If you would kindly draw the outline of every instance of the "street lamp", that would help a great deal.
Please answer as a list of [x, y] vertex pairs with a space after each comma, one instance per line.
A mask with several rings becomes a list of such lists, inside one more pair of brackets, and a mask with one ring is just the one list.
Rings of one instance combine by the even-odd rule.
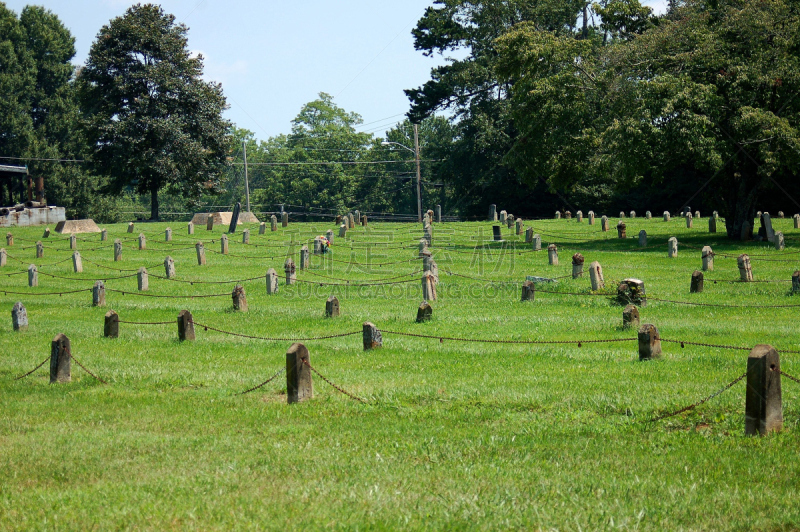
[[414, 133], [415, 149], [413, 150], [400, 143], [389, 141], [384, 141], [381, 143], [383, 146], [396, 145], [401, 147], [415, 154], [416, 167], [417, 187], [418, 218], [418, 222], [422, 222], [421, 188], [420, 181], [421, 183], [420, 155], [419, 142], [418, 125], [414, 123]]

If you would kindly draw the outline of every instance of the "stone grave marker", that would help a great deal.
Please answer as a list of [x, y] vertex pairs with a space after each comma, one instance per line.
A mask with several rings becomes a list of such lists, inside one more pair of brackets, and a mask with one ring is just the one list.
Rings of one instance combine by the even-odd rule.
[[744, 282], [753, 282], [753, 277], [751, 264], [749, 256], [747, 254], [743, 254], [738, 257], [737, 262], [740, 274], [740, 280]]
[[583, 268], [585, 260], [584, 256], [580, 253], [576, 253], [572, 258], [572, 278], [577, 279], [583, 275]]
[[702, 265], [702, 271], [713, 271], [714, 267], [714, 254], [712, 248], [709, 246], [704, 246], [701, 251]]
[[663, 216], [663, 221], [665, 222], [669, 222], [671, 218], [670, 215], [671, 214], [667, 211], [664, 211]]
[[668, 241], [668, 258], [676, 258], [678, 254], [678, 242], [676, 237], [671, 237]]
[[128, 233], [132, 234], [134, 231], [134, 224], [133, 222], [129, 222], [127, 230]]
[[423, 300], [428, 301], [437, 301], [436, 286], [436, 280], [431, 272], [424, 272], [422, 279], [422, 292]]
[[627, 238], [626, 231], [626, 224], [620, 220], [617, 225], [618, 237], [620, 239], [625, 239]]
[[365, 351], [367, 351], [376, 348], [382, 347], [382, 335], [375, 325], [370, 322], [365, 322], [362, 329], [363, 345]]
[[325, 316], [328, 318], [340, 317], [340, 303], [337, 297], [332, 295], [326, 300], [326, 305]]
[[641, 230], [639, 233], [638, 243], [639, 247], [643, 248], [647, 247], [647, 234], [645, 230]]
[[779, 354], [771, 345], [758, 345], [753, 348], [748, 357], [747, 366], [745, 418], [745, 435], [763, 435], [781, 431], [783, 427], [780, 359]]
[[49, 238], [51, 232], [49, 227], [46, 227], [43, 233], [42, 239], [43, 238]]
[[242, 235], [242, 243], [245, 244], [250, 244], [250, 230], [248, 229], [244, 229]]
[[704, 288], [704, 276], [702, 272], [695, 270], [691, 276], [690, 293], [702, 293]]
[[198, 265], [201, 266], [206, 265], [206, 258], [204, 246], [202, 242], [196, 242], [196, 252]]
[[502, 237], [501, 228], [499, 225], [495, 225], [494, 227], [493, 225], [493, 240], [498, 242], [503, 240]]
[[291, 258], [287, 258], [284, 264], [285, 278], [285, 285], [292, 285], [296, 283], [296, 266], [294, 260]]
[[28, 267], [28, 279], [29, 287], [38, 287], [38, 268], [33, 264]]
[[241, 285], [236, 285], [232, 292], [232, 296], [233, 310], [241, 312], [248, 312], [249, 309], [246, 297], [246, 293], [244, 287]]
[[187, 234], [190, 235], [194, 235], [195, 233], [195, 228], [194, 223], [190, 222], [188, 222], [187, 225]]
[[559, 265], [558, 260], [557, 246], [554, 244], [550, 244], [548, 247], [548, 258], [550, 266], [555, 266]]
[[645, 324], [639, 329], [638, 336], [638, 340], [639, 360], [648, 360], [660, 357], [662, 353], [661, 342], [658, 330], [653, 324]]
[[102, 229], [101, 232], [101, 241], [107, 241], [108, 237], [108, 233], [107, 229]]
[[339, 235], [338, 233], [339, 238], [345, 239], [346, 238], [347, 230], [347, 224], [342, 224], [339, 229]]
[[138, 291], [149, 291], [149, 282], [148, 275], [147, 271], [145, 267], [141, 267], [137, 273]]
[[598, 291], [604, 288], [605, 285], [602, 267], [598, 261], [595, 261], [590, 264], [590, 282], [591, 280], [592, 291]]
[[172, 279], [176, 277], [176, 273], [175, 264], [174, 260], [169, 256], [167, 256], [164, 261], [165, 275], [167, 279]]
[[278, 281], [278, 277], [276, 272], [273, 268], [269, 268], [266, 274], [266, 289], [268, 295], [274, 295], [278, 293], [278, 287], [279, 289]]
[[238, 223], [241, 211], [241, 203], [237, 202], [235, 206], [231, 217], [231, 221], [229, 227], [228, 233], [233, 234], [235, 233]]
[[533, 236], [532, 243], [532, 247], [533, 251], [541, 251], [542, 247], [541, 237], [538, 233]]
[[717, 232], [717, 219], [714, 217], [710, 217], [708, 222], [709, 228], [709, 233], [713, 233], [712, 234]]
[[96, 281], [94, 285], [92, 294], [93, 298], [93, 306], [100, 307], [105, 306], [106, 301], [105, 294], [105, 286], [103, 281]]
[[122, 258], [122, 243], [120, 239], [116, 239], [114, 242], [114, 261], [120, 261]]
[[265, 235], [266, 233], [266, 223], [264, 222], [260, 222], [259, 227], [259, 235]]
[[494, 222], [498, 221], [496, 206], [495, 204], [491, 204], [489, 210], [489, 215], [488, 219], [490, 222]]
[[181, 310], [177, 319], [179, 341], [194, 341], [196, 337], [195, 334], [193, 318], [191, 312], [187, 310]]
[[138, 237], [138, 246], [139, 250], [145, 250], [146, 248], [146, 239], [145, 235], [140, 233]]
[[576, 214], [576, 219], [577, 223], [582, 223], [583, 219], [583, 215], [582, 211], [578, 210]]
[[628, 304], [623, 311], [623, 322], [622, 326], [624, 330], [625, 329], [634, 328], [638, 330], [640, 326], [640, 314], [638, 308], [632, 304]]
[[74, 273], [82, 273], [83, 271], [82, 263], [82, 259], [79, 251], [74, 251], [72, 257]]
[[286, 354], [287, 404], [295, 404], [313, 399], [313, 385], [310, 365], [310, 355], [308, 350], [302, 343], [294, 343], [289, 349]]
[[75, 234], [71, 234], [69, 238], [70, 248], [72, 250], [76, 250], [77, 248], [77, 238]]
[[432, 320], [432, 307], [427, 301], [423, 301], [418, 308], [416, 322], [421, 323]]
[[104, 321], [104, 337], [109, 338], [119, 338], [119, 316], [115, 311], [111, 310], [105, 314]]
[[687, 213], [687, 216], [685, 217], [686, 227], [690, 229], [693, 228], [693, 218], [691, 213]]
[[220, 250], [221, 254], [226, 255], [228, 255], [229, 251], [229, 244], [228, 237], [226, 234], [222, 234], [220, 240]]
[[588, 224], [590, 225], [594, 225], [595, 218], [595, 214], [593, 211], [589, 211], [587, 215], [588, 217]]
[[607, 216], [603, 216], [601, 219], [601, 228], [602, 232], [608, 232], [610, 227], [609, 222], [609, 220]]
[[288, 218], [288, 212], [282, 212], [281, 215], [281, 224], [283, 228], [289, 227], [288, 226], [289, 221]]
[[308, 246], [304, 245], [300, 251], [300, 270], [306, 270], [309, 268], [310, 258], [310, 254]]
[[36, 252], [35, 254], [37, 259], [43, 258], [44, 254], [44, 249], [43, 244], [41, 241], [37, 241], [36, 246]]
[[783, 251], [785, 248], [785, 240], [784, 236], [782, 232], [776, 232], [774, 238], [774, 243], [775, 249], [779, 251]]
[[0, 267], [5, 267], [7, 263], [7, 253], [5, 249], [4, 248], [0, 248]]
[[50, 384], [71, 382], [71, 343], [68, 337], [63, 334], [58, 334], [53, 339], [51, 345], [50, 370]]
[[560, 211], [556, 211], [554, 217], [554, 219], [561, 219], [561, 215]]
[[795, 271], [792, 276], [792, 293], [796, 293], [800, 292], [800, 271]]
[[527, 280], [522, 284], [522, 292], [521, 301], [525, 302], [526, 301], [535, 301], [535, 285], [533, 281]]
[[13, 305], [11, 313], [12, 315], [12, 327], [14, 331], [21, 332], [27, 331], [29, 326], [27, 310], [22, 302], [18, 302]]
[[646, 211], [646, 219], [650, 220], [651, 218], [652, 220], [652, 214], [650, 210]]

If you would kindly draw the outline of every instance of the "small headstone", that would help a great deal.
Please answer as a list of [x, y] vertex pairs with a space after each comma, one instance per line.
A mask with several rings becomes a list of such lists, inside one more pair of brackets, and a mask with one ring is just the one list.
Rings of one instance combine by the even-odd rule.
[[636, 218], [636, 212], [634, 211], [630, 211], [630, 215], [629, 215], [632, 219]]
[[288, 214], [287, 212], [283, 212], [281, 215], [281, 224], [283, 228], [288, 227], [289, 220], [288, 219]]
[[138, 287], [138, 291], [149, 291], [149, 280], [147, 271], [145, 267], [141, 267], [138, 271], [137, 275]]
[[770, 214], [768, 212], [764, 212], [761, 217], [761, 223], [766, 232], [766, 239], [770, 242], [774, 242], [775, 233], [772, 226]]
[[620, 211], [619, 216], [619, 218], [624, 219], [625, 217], [625, 213], [622, 211]]
[[436, 280], [431, 272], [424, 272], [422, 279], [422, 295], [424, 300], [429, 301], [437, 301], [436, 286]]
[[774, 238], [774, 243], [775, 249], [779, 251], [783, 251], [785, 248], [785, 241], [784, 236], [782, 232], [776, 232]]
[[418, 308], [416, 322], [421, 323], [432, 320], [432, 307], [427, 301], [423, 301]]
[[264, 222], [260, 222], [259, 227], [259, 235], [265, 235], [266, 231], [266, 223]]
[[525, 243], [531, 243], [533, 239], [533, 228], [530, 227], [526, 229], [525, 234]]
[[100, 307], [105, 306], [106, 301], [105, 298], [105, 286], [103, 281], [96, 281], [93, 287], [93, 293], [92, 291], [93, 299], [93, 306], [98, 306]]
[[639, 233], [638, 245], [643, 248], [648, 246], [647, 245], [647, 234], [645, 230], [641, 230]]
[[228, 233], [233, 234], [235, 233], [238, 223], [240, 215], [241, 209], [241, 203], [237, 202], [235, 206], [231, 217], [231, 221], [229, 227]]
[[308, 246], [303, 245], [300, 251], [300, 261], [299, 266], [300, 270], [307, 270], [309, 267], [310, 255]]
[[436, 205], [436, 219], [437, 223], [442, 223], [442, 209], [441, 205]]
[[296, 266], [294, 260], [290, 257], [286, 259], [284, 264], [285, 278], [285, 285], [292, 285], [296, 283]]
[[620, 239], [625, 239], [627, 238], [626, 231], [626, 224], [620, 220], [617, 225], [618, 237]]
[[347, 224], [342, 224], [339, 229], [339, 235], [338, 233], [339, 238], [345, 239], [346, 237], [347, 232], [348, 228], [347, 229]]
[[355, 227], [354, 214], [352, 213], [348, 213], [347, 218], [347, 223], [348, 229], [354, 229]]
[[663, 221], [665, 222], [669, 222], [671, 218], [670, 217], [670, 213], [667, 211], [666, 210], [663, 214]]
[[294, 343], [289, 349], [286, 354], [287, 404], [293, 404], [311, 400], [313, 397], [313, 385], [310, 364], [310, 355], [308, 350], [302, 343]]
[[206, 265], [206, 258], [204, 246], [202, 242], [196, 242], [196, 252], [198, 265], [201, 266]]
[[521, 301], [525, 302], [526, 301], [535, 301], [535, 285], [533, 281], [527, 280], [522, 284], [522, 292]]
[[701, 251], [702, 265], [702, 271], [713, 271], [714, 267], [714, 254], [712, 248], [708, 246], [704, 246]]
[[50, 227], [46, 227], [43, 233], [43, 238], [49, 238], [51, 232], [49, 228]]
[[740, 237], [742, 241], [747, 241], [752, 239], [752, 227], [748, 221], [744, 221], [741, 230]]
[[114, 242], [114, 261], [120, 261], [122, 258], [122, 243], [120, 239], [116, 239]]
[[314, 238], [314, 253], [315, 255], [319, 255], [323, 253], [322, 238], [318, 236]]
[[107, 229], [102, 229], [101, 234], [101, 241], [107, 241], [108, 237], [108, 233]]
[[496, 241], [502, 241], [502, 237], [501, 228], [499, 225], [495, 225], [494, 227], [493, 225], [493, 240]]
[[0, 267], [5, 267], [7, 264], [7, 253], [5, 249], [4, 248], [0, 248]]
[[271, 220], [271, 231], [274, 232], [278, 230], [278, 223], [277, 218], [275, 215], [271, 215], [270, 222]]
[[119, 315], [114, 311], [112, 310], [105, 314], [104, 321], [104, 337], [109, 338], [119, 338]]
[[628, 304], [623, 311], [623, 321], [622, 325], [623, 329], [634, 328], [638, 330], [640, 325], [640, 314], [638, 308], [634, 305]]
[[783, 219], [785, 218], [784, 212], [782, 211], [778, 211], [778, 218]]
[[134, 232], [134, 224], [133, 222], [129, 222], [127, 229], [127, 232], [131, 234]]
[[433, 232], [432, 225], [428, 224], [430, 225], [425, 226], [424, 231], [424, 238], [427, 240], [428, 246], [432, 246], [432, 237], [433, 239], [432, 232]]
[[688, 205], [683, 208], [682, 215], [684, 218], [691, 214], [691, 209]]
[[232, 292], [232, 299], [233, 307], [235, 311], [246, 312], [248, 311], [248, 304], [246, 299], [246, 295], [244, 287], [240, 285], [236, 285]]
[[610, 227], [609, 222], [609, 220], [607, 216], [603, 216], [601, 219], [601, 231], [604, 232], [608, 232]]
[[796, 293], [800, 293], [800, 271], [795, 271], [792, 276], [792, 292]]
[[53, 340], [51, 344], [50, 373], [50, 384], [71, 382], [71, 343], [68, 337], [63, 334], [58, 334]]
[[652, 220], [652, 214], [650, 210], [646, 211], [646, 219], [650, 220], [651, 218]]
[[704, 288], [704, 276], [702, 272], [695, 270], [691, 276], [690, 293], [702, 293]]
[[740, 274], [740, 280], [743, 282], [753, 282], [753, 277], [751, 264], [749, 256], [747, 254], [743, 254], [738, 257], [737, 262]]
[[226, 255], [228, 255], [229, 251], [229, 243], [228, 238], [226, 234], [222, 234], [220, 240], [220, 250], [221, 254]]
[[214, 227], [214, 218], [213, 214], [209, 214], [207, 217], [207, 231], [212, 231]]
[[75, 234], [71, 234], [69, 238], [70, 249], [72, 250], [76, 250], [77, 248], [77, 238]]
[[595, 214], [593, 211], [589, 211], [587, 215], [588, 217], [588, 224], [590, 225], [594, 225], [595, 219]]
[[794, 225], [794, 229], [800, 229], [800, 214], [795, 214], [793, 217]]
[[491, 204], [490, 206], [488, 219], [490, 222], [494, 222], [498, 221], [496, 206], [495, 204]]
[[195, 341], [195, 334], [193, 318], [191, 312], [187, 310], [181, 310], [177, 319], [179, 341]]
[[9, 232], [6, 236], [7, 241], [7, 245], [10, 247], [12, 247], [14, 243], [14, 238], [13, 234]]
[[13, 305], [11, 313], [12, 315], [12, 327], [14, 331], [22, 332], [27, 331], [29, 325], [27, 311], [22, 302], [18, 302]]
[[687, 213], [687, 215], [685, 219], [686, 223], [686, 227], [690, 229], [693, 228], [693, 218], [691, 213]]
[[554, 217], [554, 219], [561, 219], [561, 213], [558, 211], [556, 211]]
[[516, 235], [521, 235], [522, 233], [523, 225], [523, 221], [521, 218], [517, 218], [515, 222], [515, 229]]
[[714, 217], [710, 217], [709, 220], [708, 224], [709, 228], [709, 233], [713, 233], [712, 234], [717, 232], [717, 219]]
[[167, 279], [172, 279], [176, 277], [176, 273], [175, 264], [174, 260], [169, 256], [167, 256], [164, 261], [165, 275]]
[[139, 250], [145, 250], [146, 248], [146, 239], [145, 235], [140, 233], [138, 237], [138, 246]]
[[572, 219], [572, 215], [571, 211], [567, 210], [564, 214], [565, 214], [565, 219]]
[[364, 322], [362, 332], [364, 350], [367, 351], [375, 348], [382, 347], [382, 335], [375, 325], [369, 322]]
[[601, 265], [598, 261], [595, 261], [590, 264], [590, 279], [591, 283], [592, 291], [599, 291], [605, 287], [603, 272]]
[[558, 259], [557, 246], [554, 244], [550, 244], [548, 247], [548, 258], [550, 266], [558, 266]]
[[366, 215], [362, 215], [361, 218], [361, 223], [362, 227], [367, 227], [368, 225], [368, 219]]
[[354, 219], [356, 224], [360, 223], [361, 215], [360, 211], [359, 210], [355, 210], [354, 213]]
[[772, 432], [779, 432], [783, 429], [781, 378], [780, 358], [778, 352], [770, 345], [758, 345], [753, 348], [748, 357], [747, 366], [745, 418], [745, 435], [766, 435]]
[[245, 244], [250, 244], [250, 233], [249, 229], [244, 229], [242, 235], [242, 243]]
[[273, 295], [278, 293], [278, 287], [279, 289], [278, 280], [278, 276], [276, 272], [272, 267], [266, 272], [266, 289], [268, 295]]
[[73, 262], [73, 268], [75, 273], [83, 273], [82, 263], [82, 259], [79, 251], [75, 251], [72, 256]]
[[578, 210], [576, 214], [576, 219], [577, 223], [581, 223], [583, 219], [583, 215], [582, 211]]
[[585, 260], [584, 256], [580, 253], [576, 253], [572, 258], [572, 267], [573, 265], [572, 274], [572, 278], [577, 279], [583, 275], [583, 268]]
[[337, 215], [335, 219], [335, 225], [339, 226], [342, 222], [342, 215]]
[[638, 336], [638, 340], [639, 360], [648, 360], [660, 357], [662, 353], [660, 336], [656, 327], [651, 324], [645, 324], [639, 329]]
[[33, 264], [28, 267], [28, 279], [29, 287], [38, 287], [38, 268]]
[[338, 298], [332, 295], [326, 300], [326, 305], [325, 316], [329, 318], [340, 317], [340, 304]]
[[542, 248], [542, 244], [541, 237], [538, 233], [533, 236], [532, 243], [532, 247], [533, 251], [540, 251]]
[[187, 225], [187, 233], [188, 235], [192, 235], [195, 234], [195, 228], [194, 223], [190, 222]]
[[756, 217], [760, 219], [762, 215], [762, 211], [757, 211], [756, 216]]
[[325, 236], [331, 246], [334, 244], [334, 234], [333, 230], [330, 229], [326, 231], [326, 235]]
[[166, 228], [165, 231], [165, 241], [167, 242], [171, 242], [172, 240], [172, 229], [170, 228]]
[[629, 278], [623, 280], [618, 287], [618, 299], [621, 304], [634, 304], [640, 307], [644, 307], [647, 306], [646, 294], [644, 282], [638, 279]]
[[695, 211], [694, 218], [699, 220], [701, 218], [700, 211]]
[[678, 254], [678, 242], [676, 237], [671, 237], [668, 241], [668, 258], [676, 258]]
[[37, 241], [36, 246], [36, 259], [43, 258], [44, 254], [44, 249], [43, 244], [41, 241]]
[[506, 210], [502, 210], [501, 212], [500, 210], [500, 216], [499, 221], [504, 224], [507, 222], [508, 215]]

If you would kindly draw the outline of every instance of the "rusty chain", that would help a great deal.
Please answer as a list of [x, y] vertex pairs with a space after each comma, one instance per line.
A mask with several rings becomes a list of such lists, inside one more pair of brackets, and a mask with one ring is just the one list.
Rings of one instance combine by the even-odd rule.
[[324, 376], [309, 363], [307, 359], [303, 359], [303, 363], [307, 366], [317, 375], [332, 387], [341, 393], [363, 404], [368, 404], [365, 400], [345, 390], [341, 387], [335, 384]]
[[358, 331], [317, 337], [301, 338], [275, 338], [252, 336], [218, 329], [192, 320], [191, 323], [196, 326], [201, 327], [206, 331], [210, 330], [232, 336], [267, 341], [295, 342], [331, 339], [353, 336], [358, 334], [362, 334], [362, 331]]
[[692, 404], [681, 409], [649, 420], [643, 421], [643, 423], [653, 423], [665, 419], [670, 418], [691, 410], [717, 397], [747, 377], [747, 373], [744, 373], [716, 392]]
[[461, 342], [476, 343], [510, 344], [531, 345], [567, 345], [576, 344], [581, 348], [583, 344], [600, 343], [613, 343], [634, 341], [638, 341], [638, 338], [611, 339], [589, 340], [571, 340], [557, 341], [535, 340], [498, 340], [474, 339], [454, 337], [425, 335], [413, 333], [408, 333], [384, 330], [379, 331], [385, 334], [430, 339], [438, 339], [442, 344], [444, 340]]
[[274, 375], [262, 383], [252, 388], [240, 393], [235, 394], [235, 396], [240, 396], [248, 394], [257, 390], [268, 384], [278, 377], [281, 373], [285, 371], [285, 367], [280, 368]]
[[74, 357], [68, 349], [67, 353], [71, 360], [75, 361], [78, 366], [91, 376], [103, 384], [109, 385], [108, 383], [93, 373], [89, 370], [79, 361]]
[[781, 370], [779, 372], [782, 376], [787, 378], [799, 384], [800, 384], [800, 379], [797, 378], [788, 374]]
[[174, 325], [177, 321], [154, 322], [132, 322], [128, 321], [118, 320], [118, 323], [136, 325], [151, 326], [170, 325]]
[[15, 381], [23, 379], [29, 376], [45, 365], [50, 359], [50, 355], [47, 358], [38, 365], [32, 370], [25, 374], [15, 378]]

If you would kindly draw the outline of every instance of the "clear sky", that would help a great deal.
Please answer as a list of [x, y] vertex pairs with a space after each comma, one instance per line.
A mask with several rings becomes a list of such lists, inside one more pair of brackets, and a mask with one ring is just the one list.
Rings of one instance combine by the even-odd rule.
[[[333, 95], [337, 104], [362, 116], [365, 124], [359, 129], [380, 135], [402, 118], [410, 105], [402, 90], [419, 86], [429, 78], [430, 69], [444, 61], [440, 58], [428, 58], [414, 50], [410, 31], [433, 0], [402, 0], [393, 2], [369, 0], [332, 1], [328, 0], [162, 0], [162, 7], [189, 27], [189, 47], [205, 56], [206, 78], [221, 82], [231, 108], [225, 115], [238, 126], [251, 130], [261, 139], [288, 132], [301, 106], [323, 91]], [[35, 3], [53, 11], [74, 34], [77, 48], [76, 63], [83, 63], [99, 29], [136, 2], [128, 0], [0, 0], [17, 13], [27, 4]], [[658, 11], [663, 11], [666, 0], [644, 0]]]

